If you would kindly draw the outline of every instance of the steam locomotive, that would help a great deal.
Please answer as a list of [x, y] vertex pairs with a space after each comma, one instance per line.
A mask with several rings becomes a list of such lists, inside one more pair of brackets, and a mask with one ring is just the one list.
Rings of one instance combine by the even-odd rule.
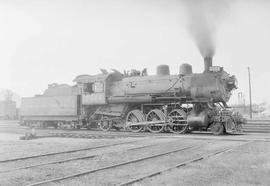
[[212, 66], [212, 58], [206, 57], [204, 60], [205, 69], [203, 73], [193, 73], [191, 64], [181, 64], [179, 74], [170, 76], [169, 65], [161, 65], [157, 67], [156, 75], [148, 75], [145, 68], [142, 72], [135, 70], [128, 72], [122, 73], [116, 70], [110, 73], [103, 69], [101, 74], [95, 75], [79, 75], [74, 80], [75, 86], [51, 84], [48, 88], [42, 95], [22, 99], [21, 110], [21, 124], [32, 126], [46, 127], [50, 126], [62, 128], [66, 127], [79, 128], [86, 128], [99, 127], [105, 131], [112, 129], [125, 129], [133, 132], [148, 131], [155, 133], [166, 131], [174, 133], [185, 133], [197, 130], [211, 130], [215, 135], [219, 135], [225, 132], [236, 132], [241, 130], [241, 124], [226, 104], [230, 98], [232, 90], [237, 89], [237, 82], [235, 77], [230, 75], [218, 66]]

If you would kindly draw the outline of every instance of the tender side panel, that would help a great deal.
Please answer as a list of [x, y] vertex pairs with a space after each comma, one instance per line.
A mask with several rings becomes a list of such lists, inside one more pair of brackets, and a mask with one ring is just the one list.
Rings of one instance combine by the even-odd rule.
[[49, 97], [44, 96], [27, 98], [22, 98], [21, 111], [21, 115], [24, 116], [76, 116], [78, 109], [77, 98], [76, 94], [71, 96], [47, 96]]
[[68, 121], [66, 122], [73, 121], [77, 121], [79, 118], [76, 116], [23, 116], [23, 120], [26, 121]]

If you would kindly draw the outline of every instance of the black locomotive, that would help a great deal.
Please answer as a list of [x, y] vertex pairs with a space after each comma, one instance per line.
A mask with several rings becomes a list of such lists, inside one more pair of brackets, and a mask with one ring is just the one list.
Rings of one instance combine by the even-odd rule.
[[133, 132], [146, 131], [155, 132], [169, 131], [175, 133], [183, 133], [190, 132], [194, 130], [211, 130], [216, 136], [225, 132], [238, 132], [241, 128], [241, 122], [227, 106], [232, 90], [237, 88], [235, 77], [230, 75], [218, 66], [212, 66], [212, 58], [204, 58], [205, 69], [203, 73], [193, 73], [191, 64], [181, 64], [179, 74], [175, 75], [170, 75], [169, 67], [165, 65], [158, 66], [156, 75], [147, 75], [146, 68], [142, 72], [135, 70], [128, 72], [122, 73], [116, 70], [109, 73], [103, 69], [101, 74], [95, 75], [79, 75], [74, 80], [75, 86], [53, 84], [41, 95], [29, 98], [22, 98], [21, 115], [21, 122], [26, 125], [64, 127], [74, 127], [78, 128], [85, 127], [90, 128], [98, 125], [102, 130], [119, 129], [123, 128]]

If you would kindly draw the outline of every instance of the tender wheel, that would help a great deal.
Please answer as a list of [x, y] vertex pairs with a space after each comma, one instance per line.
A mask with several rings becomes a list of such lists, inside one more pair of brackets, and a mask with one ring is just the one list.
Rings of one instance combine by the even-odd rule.
[[222, 135], [224, 132], [224, 125], [223, 127], [222, 123], [214, 123], [212, 127], [211, 128], [211, 132], [215, 135]]
[[54, 122], [53, 125], [54, 129], [58, 129], [58, 127], [57, 122]]
[[169, 116], [170, 122], [168, 126], [168, 128], [170, 132], [178, 134], [185, 133], [187, 132], [189, 127], [188, 126], [186, 121], [187, 117], [185, 112], [183, 110], [177, 109], [175, 109], [171, 111], [168, 116]]
[[[153, 110], [152, 110], [147, 114], [146, 119], [148, 121], [164, 121], [166, 116], [165, 115], [161, 110], [155, 109]], [[148, 126], [147, 124], [147, 128], [150, 132], [154, 133], [158, 133], [163, 131], [165, 127], [165, 124], [149, 124]]]
[[91, 130], [92, 128], [90, 124], [87, 125], [87, 130]]
[[127, 125], [128, 124], [132, 124], [141, 122], [145, 121], [145, 118], [143, 113], [139, 110], [134, 110], [130, 111], [127, 115], [126, 119], [126, 129], [132, 132], [140, 132], [143, 128], [143, 126], [141, 125], [133, 125], [131, 126]]
[[48, 128], [48, 124], [49, 126], [48, 122], [43, 122], [41, 126], [42, 129], [47, 128]]
[[105, 131], [109, 131], [112, 127], [112, 121], [110, 120], [106, 117], [105, 117], [100, 121], [99, 125], [101, 130]]

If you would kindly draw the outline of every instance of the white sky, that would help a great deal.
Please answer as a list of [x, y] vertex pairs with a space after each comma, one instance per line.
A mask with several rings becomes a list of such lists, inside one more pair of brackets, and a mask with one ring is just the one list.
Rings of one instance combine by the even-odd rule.
[[[79, 74], [94, 74], [99, 73], [99, 68], [124, 70], [133, 68], [142, 70], [145, 66], [150, 74], [155, 73], [156, 66], [160, 64], [166, 64], [170, 65], [172, 75], [178, 73], [180, 64], [184, 62], [192, 64], [194, 72], [203, 72], [203, 60], [194, 42], [187, 31], [186, 13], [181, 0], [23, 0], [0, 0], [0, 89], [11, 89], [21, 96], [31, 96], [42, 93], [46, 89], [48, 84], [52, 82], [73, 84], [72, 80]], [[239, 89], [235, 91], [231, 102], [237, 102], [237, 92], [242, 91], [245, 95], [248, 102], [248, 88], [247, 67], [250, 66], [251, 70], [253, 90], [253, 101], [258, 103], [265, 100], [270, 102], [270, 2], [261, 0], [257, 1], [242, 1], [228, 1], [231, 5], [225, 20], [220, 25], [218, 35], [216, 54], [214, 58], [214, 65], [223, 66], [228, 73], [236, 75], [239, 82]]]

